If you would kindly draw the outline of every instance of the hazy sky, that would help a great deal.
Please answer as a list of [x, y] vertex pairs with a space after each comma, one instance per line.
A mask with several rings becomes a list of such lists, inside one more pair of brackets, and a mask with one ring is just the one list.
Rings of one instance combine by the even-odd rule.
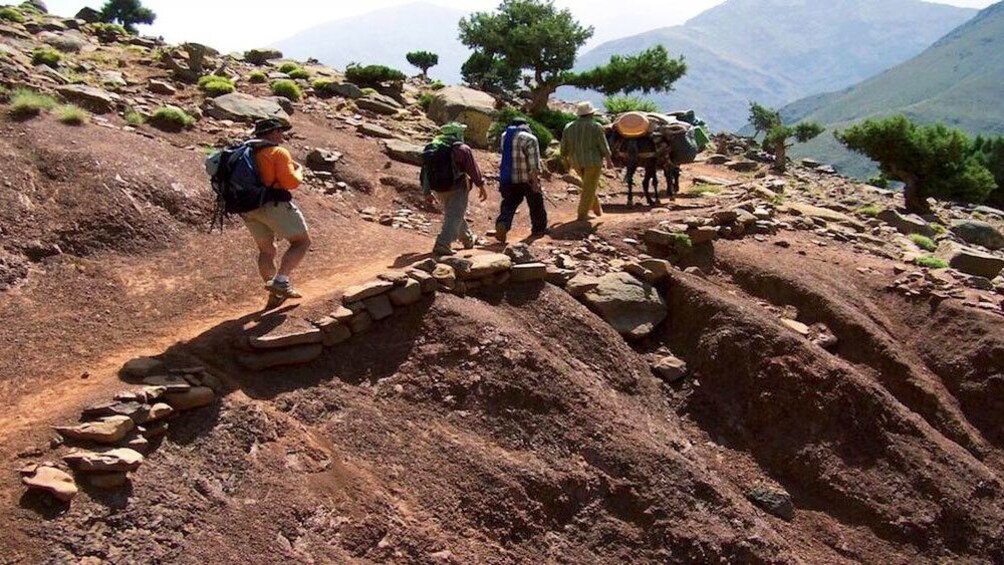
[[[365, 0], [361, 1], [289, 0], [143, 0], [159, 16], [153, 26], [143, 28], [144, 33], [163, 36], [170, 42], [193, 41], [201, 42], [226, 52], [267, 45], [292, 35], [299, 31], [329, 21], [407, 3], [415, 0]], [[656, 28], [680, 24], [703, 11], [725, 0], [556, 0], [556, 4], [571, 8], [581, 21], [597, 28], [592, 44]], [[45, 0], [50, 12], [71, 17], [83, 6], [99, 7], [103, 0]], [[498, 0], [430, 0], [436, 4], [470, 11], [491, 9], [499, 4]], [[992, 4], [996, 0], [942, 0], [941, 3], [979, 8]]]

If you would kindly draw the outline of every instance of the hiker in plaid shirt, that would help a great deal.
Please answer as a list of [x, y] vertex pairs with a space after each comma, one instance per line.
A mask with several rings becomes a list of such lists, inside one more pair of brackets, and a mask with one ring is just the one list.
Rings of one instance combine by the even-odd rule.
[[547, 216], [540, 178], [542, 170], [539, 141], [533, 134], [525, 120], [517, 118], [510, 123], [502, 137], [502, 162], [500, 174], [500, 190], [502, 198], [500, 214], [496, 222], [495, 237], [504, 244], [511, 228], [516, 211], [525, 198], [529, 207], [533, 236], [541, 236], [547, 234]]

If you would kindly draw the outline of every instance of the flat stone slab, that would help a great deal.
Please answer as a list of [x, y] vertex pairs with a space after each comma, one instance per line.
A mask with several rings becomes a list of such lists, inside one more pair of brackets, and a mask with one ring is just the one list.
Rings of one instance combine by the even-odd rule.
[[249, 338], [249, 344], [253, 349], [262, 350], [280, 349], [294, 346], [321, 343], [323, 339], [322, 332], [306, 320], [299, 318], [289, 318], [281, 325], [269, 331], [264, 335]]
[[380, 125], [366, 122], [360, 125], [357, 129], [358, 132], [366, 136], [385, 139], [390, 139], [395, 137], [394, 133]]
[[662, 296], [650, 284], [638, 280], [626, 272], [608, 274], [600, 278], [597, 287], [586, 293], [583, 298], [586, 303], [621, 334], [629, 339], [641, 339], [649, 335], [657, 325], [663, 322], [668, 315], [668, 307]]
[[215, 399], [215, 393], [210, 387], [194, 387], [189, 390], [184, 392], [166, 393], [164, 400], [172, 409], [179, 411], [185, 411], [192, 410], [210, 405]]
[[132, 449], [124, 448], [100, 452], [80, 450], [72, 452], [64, 457], [64, 461], [75, 469], [81, 472], [127, 472], [137, 470], [144, 461], [143, 455]]
[[57, 427], [56, 431], [66, 438], [81, 441], [88, 441], [101, 444], [115, 444], [124, 439], [129, 432], [133, 430], [135, 423], [129, 416], [112, 416], [93, 422], [86, 422], [77, 426]]
[[512, 266], [511, 272], [511, 282], [516, 283], [521, 283], [537, 281], [541, 281], [545, 279], [547, 275], [547, 265], [540, 263], [525, 263]]
[[393, 160], [417, 166], [421, 166], [423, 162], [423, 147], [408, 142], [395, 139], [386, 140], [385, 146], [387, 155]]
[[972, 248], [965, 247], [953, 242], [943, 242], [934, 255], [948, 262], [951, 267], [969, 275], [980, 276], [992, 280], [996, 278], [1004, 269], [1004, 258], [982, 252]]
[[416, 280], [409, 278], [403, 285], [396, 288], [388, 294], [391, 304], [396, 307], [408, 306], [417, 303], [421, 301], [423, 292], [421, 283]]
[[344, 304], [359, 302], [388, 292], [396, 286], [393, 282], [382, 280], [375, 280], [348, 288], [344, 292], [342, 299]]
[[62, 502], [69, 502], [77, 495], [78, 489], [72, 476], [62, 470], [48, 466], [39, 466], [32, 473], [22, 477], [22, 483], [31, 490], [46, 492]]
[[441, 262], [454, 268], [457, 278], [462, 281], [468, 281], [480, 279], [510, 270], [512, 266], [512, 259], [504, 254], [489, 253], [485, 254], [461, 254], [454, 256], [441, 258]]
[[260, 371], [276, 367], [305, 364], [309, 363], [320, 357], [323, 352], [323, 346], [319, 344], [312, 344], [277, 350], [269, 350], [238, 356], [239, 363], [246, 368], [253, 371]]
[[379, 321], [392, 316], [394, 311], [393, 306], [387, 294], [382, 294], [377, 296], [365, 299], [363, 302], [366, 308], [366, 312], [371, 316], [374, 321]]

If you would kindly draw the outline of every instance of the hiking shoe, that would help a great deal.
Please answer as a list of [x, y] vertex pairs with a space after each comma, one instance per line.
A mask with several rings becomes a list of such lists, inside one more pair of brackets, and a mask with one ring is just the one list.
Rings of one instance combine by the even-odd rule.
[[283, 298], [284, 299], [298, 299], [303, 297], [292, 285], [289, 281], [282, 283], [277, 282], [274, 280], [267, 284], [265, 288], [272, 294]]
[[496, 240], [500, 243], [505, 244], [507, 239], [508, 228], [502, 223], [500, 222], [495, 225], [495, 236]]
[[438, 246], [433, 249], [433, 254], [438, 257], [455, 255], [455, 253], [452, 249], [448, 248], [438, 247]]
[[550, 229], [546, 228], [545, 228], [541, 230], [535, 230], [531, 232], [531, 236], [534, 237], [542, 237], [546, 236], [550, 234]]
[[280, 296], [273, 293], [269, 293], [269, 297], [265, 307], [265, 311], [270, 311], [275, 309], [279, 307], [286, 302], [288, 298], [284, 296]]

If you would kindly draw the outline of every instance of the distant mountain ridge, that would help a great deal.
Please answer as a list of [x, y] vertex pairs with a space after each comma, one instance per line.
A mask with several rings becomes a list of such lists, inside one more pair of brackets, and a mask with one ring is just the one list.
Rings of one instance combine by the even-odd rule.
[[440, 56], [440, 64], [430, 70], [430, 77], [449, 83], [460, 83], [460, 68], [469, 56], [470, 51], [459, 42], [457, 23], [467, 12], [422, 2], [382, 9], [358, 16], [324, 23], [296, 34], [275, 44], [287, 57], [299, 59], [315, 58], [328, 65], [341, 69], [351, 63], [388, 65], [409, 74], [419, 74], [419, 70], [411, 66], [406, 59], [406, 53], [418, 50], [432, 51]]
[[[581, 56], [576, 68], [585, 69], [607, 61], [612, 54], [632, 54], [661, 43], [674, 55], [684, 54], [689, 67], [688, 75], [679, 82], [674, 92], [650, 97], [665, 109], [693, 108], [712, 122], [713, 129], [737, 129], [744, 126], [749, 99], [778, 107], [803, 97], [846, 87], [915, 56], [940, 37], [978, 13], [974, 10], [911, 0], [729, 0], [679, 26], [658, 29], [604, 44]], [[567, 89], [560, 94], [567, 97], [583, 96], [597, 101], [602, 97]]]
[[[949, 33], [916, 57], [848, 89], [800, 100], [782, 109], [782, 115], [786, 121], [809, 119], [821, 122], [831, 129], [838, 129], [867, 118], [901, 113], [918, 122], [940, 122], [963, 129], [972, 134], [1004, 135], [1004, 2], [1000, 2], [985, 9], [971, 20]], [[843, 172], [863, 176], [874, 169], [867, 160], [843, 149], [831, 135], [825, 135], [796, 150], [798, 154], [813, 156], [834, 164]]]

